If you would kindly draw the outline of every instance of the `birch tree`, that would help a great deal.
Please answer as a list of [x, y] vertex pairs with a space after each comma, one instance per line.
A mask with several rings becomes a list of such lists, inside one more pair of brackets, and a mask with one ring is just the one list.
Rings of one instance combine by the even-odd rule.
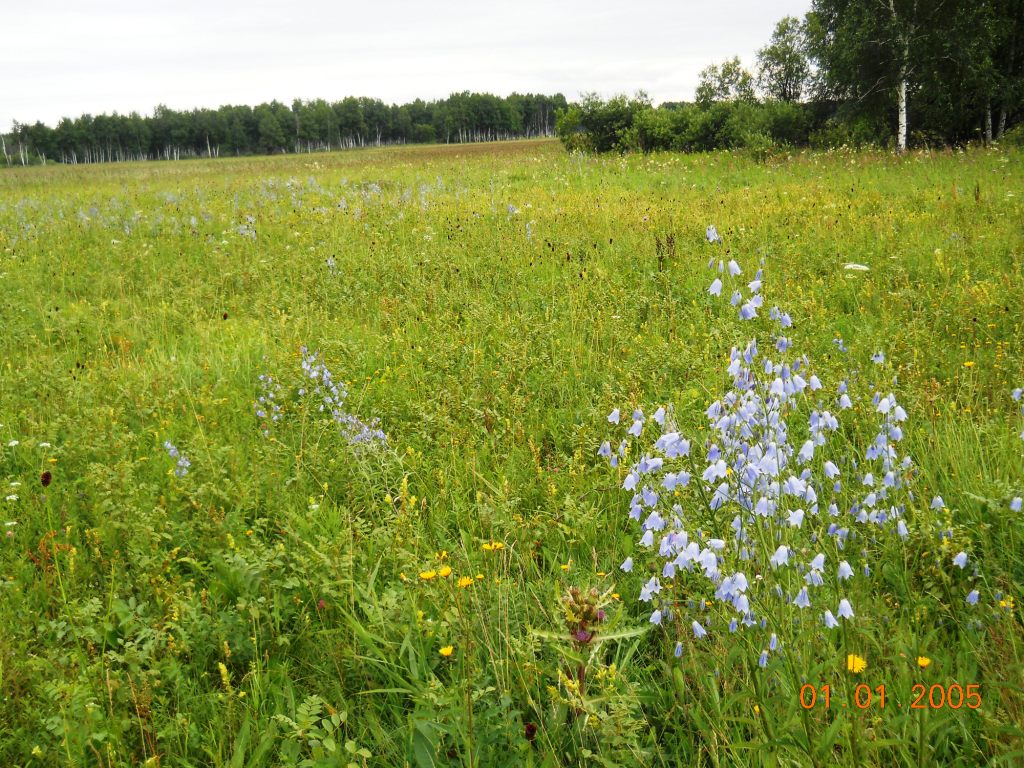
[[813, 17], [811, 47], [821, 69], [821, 84], [825, 96], [862, 104], [889, 105], [895, 113], [895, 143], [898, 151], [905, 151], [908, 143], [912, 112], [910, 104], [920, 73], [928, 68], [935, 35], [944, 27], [942, 13], [953, 14], [957, 8], [951, 3], [947, 9], [943, 0], [812, 0]]

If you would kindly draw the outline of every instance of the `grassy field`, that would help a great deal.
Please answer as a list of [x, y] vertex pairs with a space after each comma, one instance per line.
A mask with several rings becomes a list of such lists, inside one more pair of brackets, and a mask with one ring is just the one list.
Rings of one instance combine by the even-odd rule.
[[[0, 171], [0, 736], [2, 766], [313, 766], [681, 765], [1010, 766], [1024, 763], [1024, 441], [1024, 417], [1012, 391], [1024, 382], [1024, 154], [997, 149], [929, 154], [801, 153], [760, 162], [734, 154], [577, 158], [550, 141], [266, 158]], [[779, 471], [751, 478], [751, 456], [777, 451]], [[666, 449], [663, 430], [689, 437], [689, 455]], [[632, 480], [651, 479], [631, 518]], [[695, 562], [673, 550], [686, 530]], [[755, 319], [738, 313], [761, 295]], [[838, 423], [815, 431], [825, 409]]]

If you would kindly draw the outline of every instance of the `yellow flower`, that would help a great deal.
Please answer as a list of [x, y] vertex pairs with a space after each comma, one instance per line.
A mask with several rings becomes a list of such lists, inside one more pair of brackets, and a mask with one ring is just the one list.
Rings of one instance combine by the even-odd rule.
[[453, 569], [449, 566], [445, 565], [438, 571], [438, 575], [444, 578], [446, 578], [451, 575]]
[[570, 570], [571, 564], [571, 558], [570, 561], [567, 563], [559, 566], [561, 570], [567, 572]]
[[437, 572], [431, 569], [419, 573], [419, 577], [424, 580], [428, 581], [436, 577]]
[[443, 550], [435, 555], [439, 561], [443, 561], [448, 558], [448, 554], [447, 550]]
[[976, 363], [972, 361], [967, 361], [963, 363], [964, 367], [969, 368], [973, 367]]
[[931, 664], [931, 659], [920, 655], [917, 659], [917, 663], [920, 668], [924, 669]]
[[482, 573], [479, 573], [474, 577], [478, 580], [482, 580], [484, 579], [484, 575]]
[[458, 583], [459, 588], [466, 588], [474, 583], [474, 579], [468, 576], [464, 576], [459, 578]]
[[847, 670], [854, 674], [859, 674], [866, 669], [867, 663], [865, 659], [855, 654], [851, 654], [847, 656]]
[[492, 541], [482, 545], [483, 551], [494, 551], [502, 549], [505, 545], [501, 542]]
[[447, 658], [451, 657], [454, 651], [454, 647], [452, 645], [448, 645], [441, 648], [439, 652], [442, 657]]

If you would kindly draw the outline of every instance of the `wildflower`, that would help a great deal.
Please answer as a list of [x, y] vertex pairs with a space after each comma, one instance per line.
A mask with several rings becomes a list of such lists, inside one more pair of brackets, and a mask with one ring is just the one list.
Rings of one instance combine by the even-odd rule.
[[651, 615], [649, 621], [653, 624], [660, 625], [662, 621], [662, 614], [661, 610], [656, 609]]
[[946, 506], [944, 501], [941, 496], [935, 496], [932, 501], [930, 507], [933, 510], [940, 510]]
[[872, 354], [871, 359], [875, 364], [881, 364], [885, 362], [885, 356], [883, 351], [879, 351]]
[[866, 669], [867, 665], [866, 659], [856, 654], [848, 654], [846, 664], [848, 671], [854, 674], [858, 674], [862, 672]]
[[779, 567], [788, 563], [789, 555], [789, 549], [784, 545], [780, 545], [770, 560], [773, 566]]
[[715, 296], [720, 296], [723, 286], [722, 282], [720, 278], [715, 278], [715, 279], [707, 290], [710, 295]]
[[835, 617], [829, 609], [824, 612], [824, 622], [827, 629], [832, 629], [839, 626], [839, 622]]
[[706, 229], [706, 238], [708, 242], [714, 244], [723, 242], [714, 225], [709, 225]]
[[475, 580], [471, 577], [467, 576], [459, 577], [458, 584], [459, 588], [466, 588], [472, 585]]
[[614, 424], [618, 424], [620, 419], [620, 409], [616, 408], [607, 416], [608, 422]]
[[451, 657], [454, 651], [454, 647], [450, 644], [439, 649], [439, 652], [442, 657], [447, 658]]
[[767, 650], [763, 650], [760, 655], [758, 662], [759, 667], [763, 668], [767, 667], [769, 655]]
[[965, 361], [962, 365], [966, 368], [970, 368], [974, 366], [976, 362], [972, 361]]
[[837, 612], [840, 617], [848, 619], [854, 618], [854, 613], [851, 605], [847, 599], [843, 597], [840, 601]]
[[1022, 504], [1024, 504], [1024, 500], [1019, 496], [1012, 499], [1010, 503], [1010, 510], [1014, 512], [1020, 512], [1022, 509]]
[[446, 578], [450, 576], [452, 572], [452, 568], [446, 565], [439, 569], [437, 576], [438, 575], [443, 578]]
[[793, 601], [793, 604], [800, 608], [808, 608], [811, 604], [808, 596], [807, 587], [803, 587]]
[[431, 570], [427, 570], [419, 572], [419, 578], [423, 580], [428, 581], [433, 579], [437, 576], [437, 572], [432, 569]]
[[677, 642], [674, 651], [674, 655], [676, 658], [680, 658], [682, 654], [683, 647], [681, 642]]
[[961, 569], [965, 568], [967, 564], [968, 558], [967, 554], [961, 550], [953, 559], [953, 563]]
[[[52, 474], [48, 469], [41, 474], [40, 478], [40, 482], [43, 487], [47, 487], [51, 484], [52, 480]], [[1019, 504], [1018, 507], [1019, 510]]]
[[931, 659], [927, 657], [922, 656], [918, 656], [916, 660], [918, 666], [923, 669], [928, 667], [931, 663]]
[[174, 473], [178, 478], [183, 477], [188, 474], [188, 470], [191, 465], [191, 463], [185, 455], [181, 454], [178, 448], [169, 441], [165, 441], [164, 446], [165, 450], [170, 458], [176, 459], [176, 466]]
[[698, 621], [694, 620], [691, 625], [694, 635], [696, 639], [702, 639], [707, 635], [707, 631], [705, 629]]
[[853, 571], [848, 562], [844, 560], [840, 564], [838, 570], [838, 579], [841, 581], [849, 579], [853, 576]]
[[979, 599], [979, 594], [978, 590], [972, 590], [968, 595], [966, 599], [966, 604], [974, 605], [978, 603]]
[[620, 566], [620, 569], [625, 572], [631, 572], [633, 568], [633, 561], [631, 557], [627, 557]]
[[493, 541], [482, 544], [482, 549], [489, 552], [492, 551], [496, 551], [501, 549], [505, 546], [502, 542]]

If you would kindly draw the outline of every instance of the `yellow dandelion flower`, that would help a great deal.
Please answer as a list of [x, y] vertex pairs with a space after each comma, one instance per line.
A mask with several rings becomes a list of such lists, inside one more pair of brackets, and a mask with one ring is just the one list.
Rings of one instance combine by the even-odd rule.
[[973, 367], [976, 363], [973, 361], [966, 361], [963, 363], [964, 367], [969, 368]]
[[484, 579], [484, 575], [482, 573], [479, 573], [474, 577], [478, 580], [482, 580]]
[[438, 573], [442, 578], [446, 578], [452, 574], [452, 568], [446, 565], [439, 569]]
[[437, 576], [437, 571], [430, 569], [432, 570], [426, 570], [419, 573], [419, 577], [424, 580], [429, 581]]
[[436, 556], [439, 561], [443, 561], [448, 558], [448, 554], [447, 550], [443, 550], [439, 553], [436, 553]]
[[401, 581], [406, 582], [408, 581], [408, 578], [404, 572], [400, 572], [399, 577]]
[[923, 656], [919, 656], [916, 661], [919, 667], [923, 669], [927, 667], [931, 664], [931, 659]]
[[571, 564], [571, 558], [568, 563], [564, 564], [562, 564], [559, 566], [562, 571], [567, 572], [570, 570]]
[[445, 658], [451, 657], [454, 651], [454, 647], [452, 645], [448, 645], [443, 647], [439, 650], [440, 655]]
[[459, 578], [458, 583], [459, 588], [466, 588], [470, 586], [474, 583], [474, 579], [468, 576], [464, 576]]
[[848, 671], [854, 674], [858, 674], [864, 671], [867, 666], [867, 660], [860, 656], [855, 654], [851, 654], [847, 656], [847, 662], [846, 662]]
[[482, 545], [483, 551], [496, 551], [501, 549], [505, 546], [502, 542], [492, 541]]

